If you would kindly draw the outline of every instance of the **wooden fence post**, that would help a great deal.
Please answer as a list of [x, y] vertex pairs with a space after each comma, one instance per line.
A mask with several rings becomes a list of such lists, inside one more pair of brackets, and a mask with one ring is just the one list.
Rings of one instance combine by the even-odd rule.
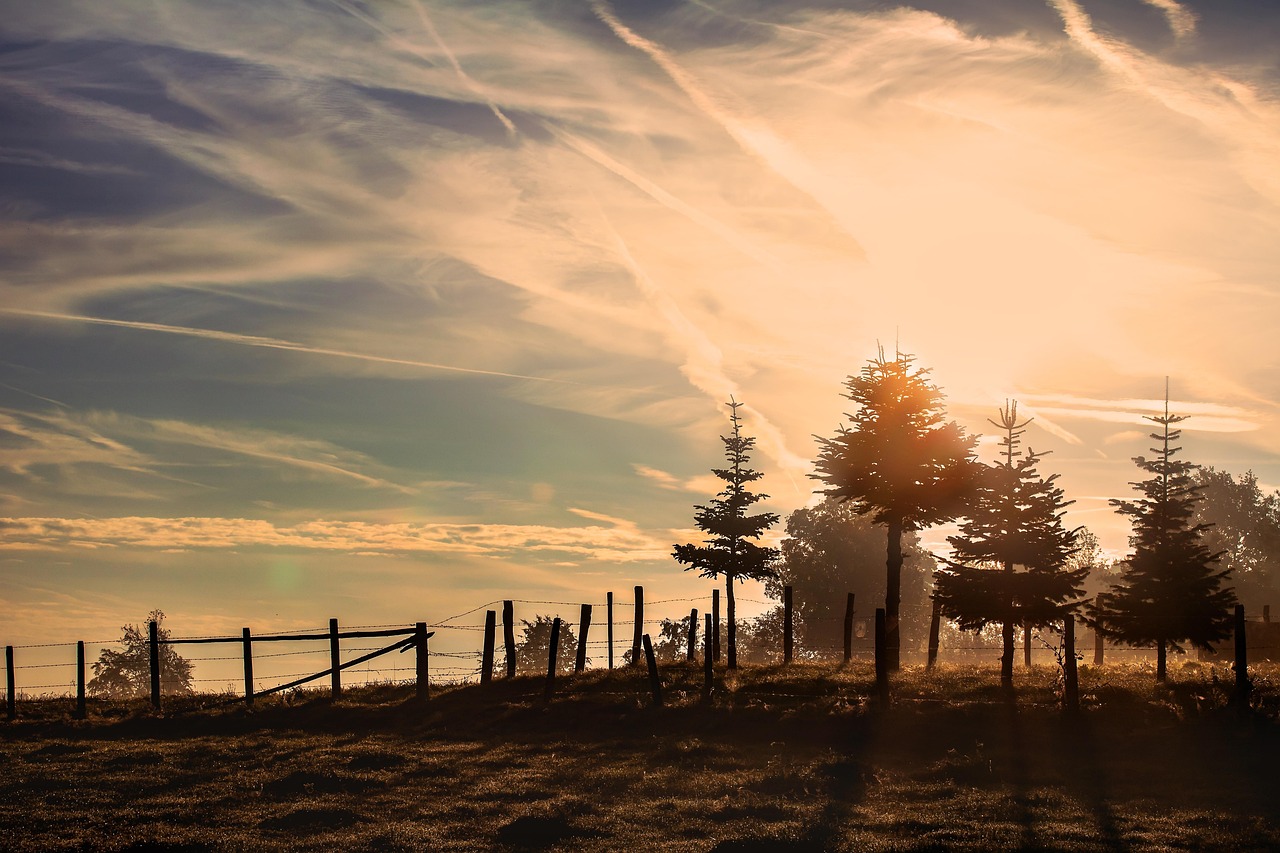
[[1233, 698], [1241, 709], [1247, 709], [1252, 686], [1247, 671], [1247, 636], [1244, 605], [1236, 603], [1234, 613], [1235, 651], [1235, 694]]
[[889, 652], [887, 645], [886, 612], [885, 608], [877, 608], [875, 612], [875, 663], [876, 685], [878, 695], [882, 704], [887, 704], [889, 700], [889, 684], [888, 680]]
[[[491, 683], [494, 662], [495, 646], [495, 634], [496, 612], [489, 609], [486, 613], [483, 640], [482, 664], [480, 681], [482, 685]], [[508, 670], [510, 673], [510, 656], [508, 662]]]
[[689, 625], [687, 647], [687, 662], [691, 663], [696, 660], [696, 634], [698, 618], [698, 612], [696, 608], [691, 610], [689, 620]]
[[639, 666], [642, 642], [644, 615], [643, 587], [638, 585], [634, 589], [634, 627], [631, 662], [631, 666]]
[[503, 600], [503, 622], [506, 678], [513, 678], [516, 673], [516, 653], [514, 631], [514, 609], [512, 600]]
[[425, 622], [416, 622], [415, 627], [414, 642], [416, 661], [415, 660], [416, 697], [421, 701], [427, 701], [430, 695], [429, 686], [429, 661], [428, 634]]
[[928, 646], [927, 669], [931, 669], [936, 665], [939, 649], [940, 623], [940, 601], [934, 597], [928, 639]]
[[607, 647], [608, 667], [611, 671], [614, 667], [614, 643], [613, 592], [611, 591], [606, 594], [607, 620]]
[[1076, 713], [1079, 709], [1079, 692], [1077, 662], [1075, 644], [1075, 619], [1073, 614], [1067, 613], [1064, 619], [1064, 708], [1069, 713]]
[[552, 626], [549, 647], [549, 653], [547, 675], [544, 692], [545, 698], [549, 699], [553, 692], [557, 669], [559, 640], [561, 621], [560, 617], [555, 617]]
[[243, 670], [245, 690], [245, 702], [248, 707], [252, 707], [254, 703], [254, 681], [252, 657], [252, 641], [250, 628], [244, 627], [242, 631], [243, 665]]
[[721, 656], [720, 619], [720, 593], [719, 589], [713, 589], [712, 604], [713, 634], [713, 642], [714, 662], [719, 663]]
[[330, 618], [329, 623], [329, 635], [331, 666], [331, 695], [334, 700], [341, 696], [341, 677], [340, 673], [341, 663], [338, 622], [337, 618]]
[[75, 719], [85, 719], [87, 714], [85, 690], [86, 686], [86, 670], [85, 649], [83, 641], [77, 641], [77, 682]]
[[1270, 605], [1263, 605], [1262, 614], [1262, 619], [1264, 623], [1270, 623], [1271, 619], [1270, 616]]
[[150, 697], [153, 708], [158, 711], [161, 707], [160, 659], [159, 654], [158, 627], [157, 622], [153, 620], [149, 622], [149, 658], [150, 680]]
[[10, 721], [16, 718], [16, 692], [14, 658], [14, 651], [13, 646], [6, 646], [6, 657], [7, 689], [6, 704], [7, 716]]
[[1024, 653], [1024, 667], [1029, 669], [1032, 665], [1032, 628], [1030, 624], [1024, 623], [1023, 639]]
[[794, 643], [794, 635], [793, 588], [789, 585], [785, 585], [783, 592], [784, 620], [783, 643], [783, 654], [784, 664], [791, 663], [793, 659]]
[[854, 619], [855, 594], [852, 592], [847, 593], [847, 600], [844, 621], [844, 662], [851, 662]]
[[575, 673], [580, 673], [584, 671], [586, 662], [586, 655], [588, 635], [591, 623], [592, 604], [581, 604], [580, 626], [575, 664]]
[[649, 635], [645, 633], [642, 638], [644, 651], [647, 663], [650, 684], [654, 705], [659, 707], [663, 705], [663, 701], [660, 678], [654, 653]]
[[703, 700], [709, 700], [712, 694], [714, 673], [714, 648], [712, 618], [711, 614], [705, 614], [704, 641], [704, 677]]

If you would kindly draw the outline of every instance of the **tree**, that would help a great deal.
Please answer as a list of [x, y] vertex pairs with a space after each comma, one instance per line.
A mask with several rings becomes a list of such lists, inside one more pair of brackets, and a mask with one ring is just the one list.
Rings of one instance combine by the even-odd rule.
[[1204, 533], [1205, 545], [1209, 550], [1222, 553], [1222, 566], [1230, 572], [1240, 602], [1253, 611], [1278, 600], [1280, 593], [1280, 490], [1264, 494], [1252, 470], [1234, 479], [1229, 472], [1197, 466], [1192, 474], [1201, 492], [1193, 517], [1194, 523], [1211, 526]]
[[[768, 595], [781, 599], [783, 586], [792, 585], [794, 606], [807, 625], [806, 648], [822, 653], [843, 654], [843, 620], [847, 594], [853, 591], [865, 609], [867, 603], [884, 600], [885, 578], [882, 561], [885, 553], [884, 535], [865, 514], [860, 514], [852, 503], [826, 496], [817, 506], [797, 509], [788, 516], [776, 577], [765, 582]], [[903, 532], [902, 602], [902, 624], [922, 634], [929, 618], [925, 603], [937, 561], [923, 549], [915, 531]]]
[[706, 505], [696, 505], [695, 524], [710, 536], [701, 544], [676, 544], [672, 553], [676, 561], [708, 578], [724, 577], [726, 585], [727, 625], [727, 665], [731, 670], [737, 667], [734, 582], [749, 579], [763, 581], [774, 575], [772, 565], [777, 556], [777, 549], [752, 542], [778, 521], [778, 515], [772, 512], [748, 514], [750, 507], [769, 496], [750, 492], [745, 486], [763, 477], [761, 473], [747, 467], [750, 452], [755, 444], [755, 438], [742, 435], [738, 410], [741, 405], [732, 399], [727, 405], [731, 410], [732, 435], [721, 437], [730, 467], [711, 471], [727, 485]]
[[828, 484], [825, 494], [851, 502], [856, 511], [887, 527], [886, 592], [886, 639], [890, 669], [898, 669], [900, 661], [900, 613], [903, 533], [918, 530], [961, 516], [976, 479], [972, 448], [974, 443], [956, 423], [945, 420], [944, 397], [929, 380], [929, 370], [913, 367], [914, 357], [898, 352], [893, 360], [886, 360], [882, 349], [857, 375], [847, 378], [845, 396], [860, 407], [849, 417], [852, 427], [841, 426], [834, 438], [822, 438], [814, 477]]
[[[518, 674], [535, 675], [546, 675], [548, 667], [551, 644], [551, 635], [555, 616], [536, 615], [534, 621], [521, 620], [523, 626], [521, 638], [516, 642], [516, 665]], [[562, 619], [559, 632], [556, 665], [557, 674], [572, 674], [575, 669], [577, 641], [569, 624]]]
[[[86, 686], [91, 695], [118, 700], [149, 696], [150, 689], [150, 650], [149, 631], [127, 623], [122, 628], [121, 650], [103, 649], [97, 661], [91, 667], [94, 674]], [[191, 682], [192, 664], [177, 653], [174, 647], [162, 642], [159, 647], [160, 688], [164, 695], [189, 695], [193, 693]], [[156, 621], [158, 638], [162, 641], [170, 638], [170, 632], [161, 626], [165, 617], [163, 611], [157, 609], [148, 614], [147, 622]]]
[[1166, 680], [1168, 648], [1181, 653], [1183, 641], [1204, 650], [1228, 635], [1232, 622], [1231, 609], [1236, 601], [1233, 589], [1222, 587], [1230, 571], [1217, 568], [1221, 554], [1209, 551], [1204, 534], [1208, 526], [1193, 519], [1200, 489], [1192, 474], [1193, 464], [1174, 459], [1181, 431], [1172, 427], [1187, 418], [1169, 414], [1167, 388], [1164, 416], [1147, 416], [1163, 430], [1150, 436], [1161, 445], [1151, 449], [1155, 458], [1134, 457], [1135, 465], [1153, 476], [1133, 485], [1144, 497], [1134, 501], [1112, 499], [1111, 504], [1131, 519], [1133, 530], [1130, 540], [1132, 552], [1122, 564], [1121, 579], [1094, 609], [1100, 630], [1109, 637], [1129, 645], [1155, 644], [1157, 651], [1157, 682]]
[[987, 467], [958, 535], [947, 538], [954, 556], [937, 575], [934, 595], [943, 614], [954, 620], [962, 630], [978, 630], [997, 623], [1002, 626], [1001, 680], [1006, 686], [1012, 683], [1015, 627], [1043, 627], [1066, 618], [1079, 604], [1088, 567], [1067, 565], [1076, 548], [1076, 532], [1065, 529], [1062, 516], [1067, 506], [1062, 489], [1055, 485], [1058, 474], [1042, 477], [1035, 468], [1044, 455], [1029, 448], [1024, 456], [1018, 445], [1030, 420], [1018, 424], [1015, 400], [1000, 410], [1000, 421], [989, 421], [1003, 430], [1002, 459]]

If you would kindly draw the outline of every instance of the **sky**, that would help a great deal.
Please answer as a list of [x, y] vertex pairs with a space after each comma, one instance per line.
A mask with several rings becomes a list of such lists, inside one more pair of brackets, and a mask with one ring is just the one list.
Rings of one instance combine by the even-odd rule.
[[729, 397], [740, 400], [771, 510], [784, 514], [813, 501], [815, 442], [847, 420], [842, 383], [882, 347], [913, 353], [947, 395], [949, 411], [995, 459], [995, 413], [1011, 397], [1033, 421], [1026, 438], [1074, 501], [1067, 517], [1122, 555], [1128, 530], [1106, 501], [1127, 496], [1165, 387], [1184, 423], [1184, 458], [1280, 485], [1280, 305], [1280, 5], [1239, 0], [927, 0], [920, 2], [697, 0], [138, 2], [48, 0], [9, 7], [0, 25], [0, 592], [8, 643], [110, 638], [159, 607], [176, 635], [257, 630], [433, 621], [496, 600], [595, 602], [643, 583], [651, 600], [706, 597], [711, 584], [679, 570], [670, 547], [693, 538], [692, 509], [716, 492]]

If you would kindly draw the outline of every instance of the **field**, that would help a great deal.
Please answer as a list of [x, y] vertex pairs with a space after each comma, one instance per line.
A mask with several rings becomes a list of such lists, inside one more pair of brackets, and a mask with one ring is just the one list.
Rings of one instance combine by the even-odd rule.
[[701, 670], [681, 665], [664, 668], [666, 705], [653, 708], [642, 670], [595, 672], [559, 681], [552, 701], [544, 701], [539, 678], [438, 690], [424, 708], [406, 686], [363, 687], [334, 702], [318, 693], [275, 698], [253, 711], [201, 697], [153, 716], [144, 706], [91, 706], [89, 721], [70, 721], [66, 701], [23, 703], [19, 720], [4, 726], [0, 791], [0, 844], [6, 850], [474, 850], [505, 849], [742, 851], [1010, 849], [1113, 850], [1248, 850], [1280, 848], [1280, 803], [1274, 778], [1280, 753], [1273, 672], [1260, 671], [1254, 709], [1244, 713], [1227, 705], [1228, 671], [1194, 664], [1172, 668], [1170, 685], [1157, 688], [1148, 668], [1082, 668], [1083, 713], [1069, 719], [1056, 707], [1055, 668], [1020, 669], [1012, 696], [1000, 690], [994, 667], [941, 667], [933, 673], [907, 668], [895, 682], [891, 707], [874, 701], [870, 668], [800, 664], [720, 673], [713, 702], [700, 701]]

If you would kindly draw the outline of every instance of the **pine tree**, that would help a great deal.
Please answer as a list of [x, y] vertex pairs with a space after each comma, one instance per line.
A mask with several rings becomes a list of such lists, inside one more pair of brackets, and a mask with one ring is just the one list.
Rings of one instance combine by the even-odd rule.
[[1075, 550], [1076, 532], [1065, 529], [1062, 518], [1069, 503], [1056, 483], [1057, 474], [1042, 478], [1035, 467], [1044, 454], [1018, 448], [1028, 422], [1017, 423], [1017, 401], [1011, 401], [1000, 412], [1000, 422], [989, 421], [1006, 432], [1002, 440], [1003, 459], [984, 469], [982, 480], [959, 534], [948, 538], [954, 556], [938, 574], [935, 594], [943, 614], [955, 620], [962, 630], [977, 630], [992, 624], [1002, 624], [1003, 654], [1001, 660], [1002, 683], [1012, 683], [1015, 626], [1043, 627], [1061, 620], [1077, 607], [1088, 568], [1067, 566]]
[[746, 485], [761, 478], [763, 474], [747, 467], [756, 438], [741, 435], [738, 408], [742, 405], [731, 398], [729, 405], [733, 430], [731, 436], [721, 436], [729, 466], [724, 469], [712, 469], [713, 474], [728, 484], [706, 505], [696, 505], [695, 524], [710, 536], [701, 544], [676, 544], [672, 555], [680, 563], [708, 578], [724, 577], [726, 585], [727, 623], [727, 662], [730, 669], [737, 667], [734, 580], [766, 580], [773, 575], [772, 565], [778, 554], [777, 550], [754, 542], [780, 518], [774, 512], [747, 514], [750, 507], [769, 496], [748, 491]]
[[1172, 427], [1187, 417], [1169, 414], [1167, 386], [1164, 415], [1145, 418], [1161, 426], [1161, 432], [1149, 434], [1160, 446], [1151, 448], [1154, 458], [1134, 457], [1133, 462], [1152, 477], [1132, 484], [1144, 497], [1133, 501], [1111, 500], [1119, 512], [1130, 517], [1134, 529], [1129, 541], [1133, 551], [1123, 563], [1121, 578], [1094, 612], [1104, 635], [1131, 646], [1155, 644], [1157, 651], [1157, 682], [1167, 678], [1167, 651], [1183, 652], [1182, 641], [1204, 650], [1229, 635], [1236, 598], [1233, 589], [1222, 587], [1230, 571], [1216, 567], [1222, 555], [1209, 550], [1202, 535], [1211, 525], [1193, 523], [1201, 486], [1195, 482], [1192, 463], [1174, 459], [1182, 432]]
[[946, 421], [942, 392], [928, 380], [929, 370], [913, 368], [913, 356], [897, 353], [894, 360], [886, 360], [882, 349], [857, 376], [848, 377], [846, 397], [860, 406], [851, 416], [852, 428], [841, 426], [835, 438], [821, 439], [815, 477], [831, 486], [824, 493], [853, 503], [859, 514], [871, 514], [873, 522], [887, 526], [886, 593], [886, 637], [890, 669], [898, 669], [900, 661], [899, 620], [903, 532], [922, 529], [960, 516], [974, 487], [976, 476], [972, 453], [973, 440], [953, 421]]

